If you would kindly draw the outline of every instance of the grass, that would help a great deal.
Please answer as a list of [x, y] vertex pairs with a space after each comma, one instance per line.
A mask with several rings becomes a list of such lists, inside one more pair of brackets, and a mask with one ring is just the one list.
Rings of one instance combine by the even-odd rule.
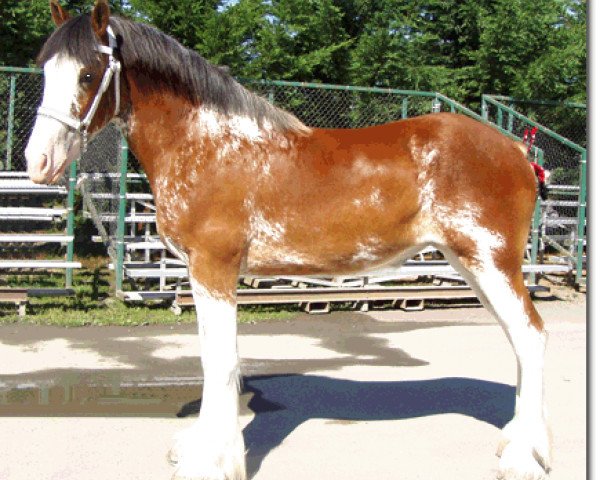
[[[46, 297], [30, 298], [27, 308], [27, 316], [19, 317], [14, 306], [10, 304], [0, 304], [0, 324], [25, 323], [29, 324], [74, 327], [91, 325], [106, 326], [110, 325], [127, 326], [162, 325], [175, 325], [187, 323], [195, 323], [196, 317], [193, 308], [185, 309], [179, 317], [169, 310], [169, 303], [125, 304], [112, 296], [114, 274], [106, 268], [107, 259], [103, 257], [81, 258], [82, 268], [74, 271], [74, 287], [75, 295], [71, 297]], [[44, 288], [62, 288], [64, 284], [64, 273], [50, 273], [42, 275], [13, 275], [6, 277], [6, 285], [13, 287]], [[248, 306], [239, 308], [238, 323], [250, 323], [267, 320], [284, 320], [294, 316], [295, 312], [291, 310], [284, 310], [280, 308]]]

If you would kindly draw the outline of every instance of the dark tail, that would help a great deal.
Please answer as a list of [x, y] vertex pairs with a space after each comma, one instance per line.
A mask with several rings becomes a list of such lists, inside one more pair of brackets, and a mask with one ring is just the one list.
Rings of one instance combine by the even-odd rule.
[[[530, 164], [532, 167], [538, 183], [538, 194], [542, 200], [546, 200], [548, 197], [548, 188], [546, 182], [546, 172], [543, 167], [537, 164], [536, 162], [530, 161]], [[515, 142], [517, 146], [521, 151], [526, 159], [529, 153], [529, 149], [525, 143]]]

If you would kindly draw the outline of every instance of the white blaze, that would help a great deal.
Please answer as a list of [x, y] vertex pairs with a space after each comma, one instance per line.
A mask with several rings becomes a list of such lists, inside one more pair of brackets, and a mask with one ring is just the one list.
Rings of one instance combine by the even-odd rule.
[[[71, 129], [59, 121], [45, 116], [38, 116], [25, 152], [30, 177], [37, 182], [49, 182], [56, 181], [64, 171], [67, 165], [79, 155], [80, 148], [79, 135]], [[44, 87], [42, 107], [70, 116], [78, 114], [77, 98], [79, 91], [78, 81], [82, 65], [69, 57], [56, 55], [44, 64]]]

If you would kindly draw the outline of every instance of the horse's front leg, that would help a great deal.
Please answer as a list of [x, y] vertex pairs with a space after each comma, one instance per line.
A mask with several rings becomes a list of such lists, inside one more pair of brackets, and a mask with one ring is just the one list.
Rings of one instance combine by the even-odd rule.
[[244, 443], [238, 419], [239, 409], [239, 368], [236, 335], [237, 331], [235, 291], [237, 282], [237, 269], [226, 265], [213, 265], [209, 262], [204, 263], [199, 269], [190, 264], [190, 278], [197, 315], [201, 355], [204, 378], [201, 408], [199, 417], [192, 426], [177, 435], [175, 444], [169, 455], [171, 461], [177, 465], [174, 480], [241, 480], [246, 479], [244, 453]]

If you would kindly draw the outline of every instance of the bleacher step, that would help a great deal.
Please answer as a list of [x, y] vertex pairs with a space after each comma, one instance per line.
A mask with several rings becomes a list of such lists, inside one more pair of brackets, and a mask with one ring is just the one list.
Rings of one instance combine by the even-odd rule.
[[52, 221], [61, 218], [67, 213], [67, 209], [63, 208], [47, 208], [25, 207], [0, 207], [0, 220], [19, 221], [31, 220], [36, 221]]
[[67, 192], [67, 187], [60, 185], [49, 185], [37, 184], [28, 179], [18, 177], [14, 178], [0, 178], [0, 194], [18, 194], [26, 195], [30, 194], [37, 195], [41, 194], [60, 195], [65, 195]]
[[0, 269], [61, 269], [74, 268], [78, 269], [82, 266], [80, 262], [59, 260], [0, 260]]
[[74, 235], [47, 234], [0, 234], [0, 243], [68, 243], [74, 240]]

